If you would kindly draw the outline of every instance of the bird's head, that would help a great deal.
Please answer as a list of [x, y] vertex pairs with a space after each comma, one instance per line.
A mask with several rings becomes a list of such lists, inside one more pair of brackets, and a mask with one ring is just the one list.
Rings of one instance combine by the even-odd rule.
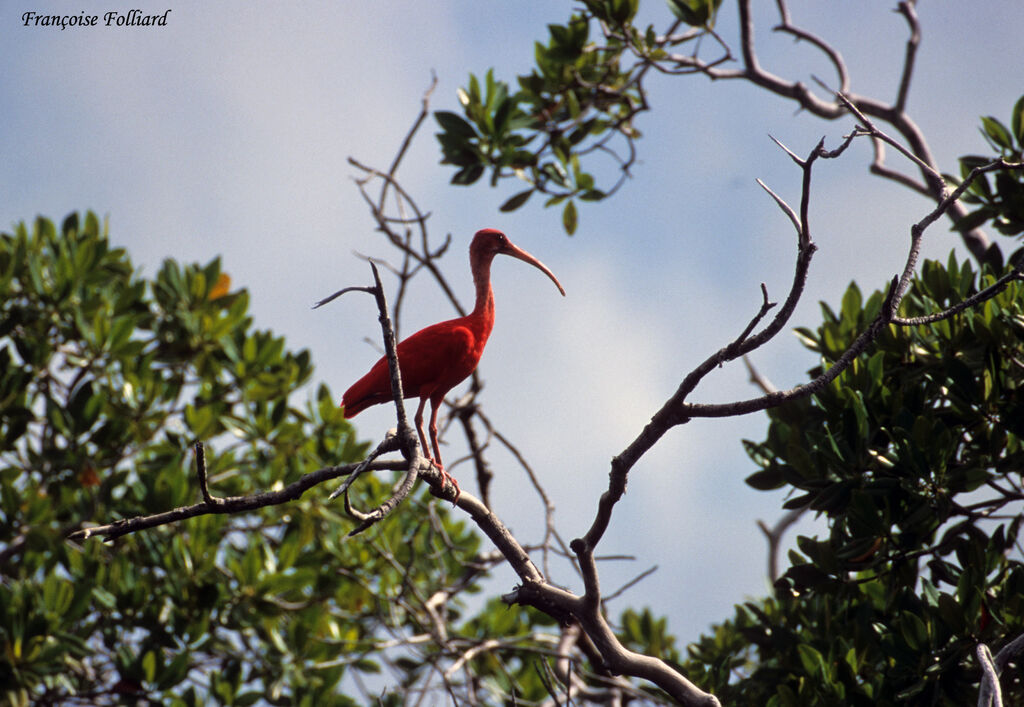
[[565, 292], [555, 275], [540, 261], [524, 250], [514, 245], [503, 232], [492, 228], [478, 230], [470, 246], [470, 260], [475, 270], [477, 263], [488, 263], [498, 254], [508, 255], [530, 264], [542, 271], [552, 280], [560, 292], [564, 296]]

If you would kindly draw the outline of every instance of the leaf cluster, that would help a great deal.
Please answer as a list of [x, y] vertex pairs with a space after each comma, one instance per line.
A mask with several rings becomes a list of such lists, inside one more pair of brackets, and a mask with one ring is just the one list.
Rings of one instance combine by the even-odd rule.
[[[434, 114], [442, 132], [437, 134], [445, 163], [457, 167], [452, 184], [471, 185], [489, 171], [493, 187], [503, 178], [514, 176], [528, 186], [507, 199], [500, 210], [513, 211], [524, 205], [535, 192], [546, 196], [545, 207], [562, 206], [563, 227], [571, 236], [578, 224], [577, 202], [602, 201], [619, 187], [633, 161], [632, 142], [641, 136], [633, 118], [648, 107], [639, 79], [647, 60], [664, 58], [668, 46], [691, 40], [693, 36], [670, 40], [656, 36], [652, 26], [643, 31], [632, 25], [638, 9], [639, 0], [586, 0], [584, 10], [573, 15], [565, 24], [548, 24], [549, 40], [535, 43], [535, 66], [530, 73], [517, 77], [518, 91], [512, 91], [507, 83], [495, 79], [491, 69], [482, 80], [471, 73], [467, 86], [457, 93], [465, 116], [442, 110]], [[700, 28], [710, 26], [721, 0], [674, 0], [669, 5], [681, 21]], [[598, 155], [612, 158], [617, 170], [599, 177], [607, 169], [598, 164], [588, 167]], [[626, 158], [616, 153], [615, 140], [626, 149]], [[598, 187], [598, 179], [611, 184]], [[629, 61], [637, 53], [640, 61]]]
[[[963, 197], [964, 202], [977, 206], [954, 225], [957, 230], [965, 232], [990, 222], [995, 229], [1006, 236], [1021, 236], [1024, 232], [1024, 172], [1007, 169], [995, 172], [990, 179], [988, 174], [975, 179]], [[1001, 157], [1010, 163], [1018, 163], [1024, 160], [1024, 95], [1013, 106], [1008, 126], [993, 116], [982, 116], [981, 133], [997, 157]], [[978, 155], [968, 155], [960, 158], [961, 178], [966, 179], [973, 169], [990, 162], [991, 158]]]
[[[810, 511], [826, 520], [826, 536], [801, 536], [789, 554], [790, 568], [776, 581], [774, 598], [737, 607], [736, 617], [692, 647], [687, 669], [705, 677], [725, 702], [777, 705], [961, 704], [976, 697], [980, 675], [973, 648], [981, 640], [997, 650], [1024, 629], [1024, 566], [1018, 541], [1024, 496], [1020, 471], [1024, 466], [1024, 370], [1019, 353], [1024, 330], [1024, 286], [1017, 280], [998, 296], [955, 317], [916, 326], [889, 325], [871, 349], [817, 395], [771, 411], [768, 433], [762, 442], [745, 441], [748, 454], [761, 469], [746, 480], [757, 490], [788, 489], [786, 508]], [[851, 283], [837, 312], [823, 303], [823, 325], [797, 332], [806, 346], [821, 356], [821, 366], [809, 372], [812, 377], [839, 358], [885, 303], [882, 291], [866, 297]], [[980, 273], [951, 255], [947, 263], [926, 262], [904, 301], [902, 316], [917, 316], [947, 308], [994, 281], [997, 274], [985, 266]], [[1004, 695], [1010, 702], [1024, 698], [1019, 678], [1004, 681]]]
[[[59, 228], [43, 217], [0, 236], [0, 700], [14, 705], [63, 703], [113, 704], [132, 699], [169, 704], [356, 704], [338, 688], [346, 674], [374, 674], [394, 664], [380, 643], [435, 631], [424, 598], [465, 580], [480, 539], [442, 510], [410, 512], [417, 522], [383, 524], [370, 542], [343, 542], [349, 522], [316, 498], [238, 515], [213, 514], [123, 537], [108, 545], [93, 539], [76, 546], [64, 538], [81, 525], [163, 511], [200, 500], [189, 445], [203, 440], [212, 494], [243, 495], [278, 488], [315, 469], [359, 458], [365, 451], [323, 385], [304, 406], [295, 406], [291, 395], [313, 376], [310, 354], [289, 351], [283, 338], [253, 328], [245, 289], [233, 290], [217, 259], [203, 266], [166, 262], [152, 279], [140, 276], [125, 251], [110, 244], [106, 226], [90, 213], [69, 216]], [[439, 651], [429, 644], [405, 654], [420, 665]], [[463, 609], [455, 592], [444, 609], [454, 622]], [[359, 489], [384, 496], [383, 482], [368, 477]]]

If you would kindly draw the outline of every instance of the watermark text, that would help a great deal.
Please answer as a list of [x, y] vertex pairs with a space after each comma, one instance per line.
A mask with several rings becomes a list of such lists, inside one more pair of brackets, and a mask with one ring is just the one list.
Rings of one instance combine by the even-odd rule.
[[109, 11], [99, 15], [90, 15], [83, 11], [76, 15], [44, 14], [31, 11], [23, 12], [21, 19], [24, 27], [40, 27], [59, 28], [63, 31], [70, 28], [103, 26], [110, 27], [143, 27], [166, 26], [172, 9], [167, 9], [163, 14], [147, 14], [138, 9], [133, 9], [127, 12]]

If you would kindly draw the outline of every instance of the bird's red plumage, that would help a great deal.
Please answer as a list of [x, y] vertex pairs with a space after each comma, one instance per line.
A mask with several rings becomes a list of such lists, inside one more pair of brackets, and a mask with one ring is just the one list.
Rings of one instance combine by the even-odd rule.
[[[493, 308], [479, 316], [474, 314], [432, 325], [421, 330], [399, 343], [396, 349], [401, 373], [404, 397], [408, 398], [421, 397], [442, 399], [449, 390], [467, 378], [478, 364], [494, 322]], [[390, 376], [386, 357], [381, 357], [366, 374], [352, 385], [344, 394], [342, 400], [346, 418], [353, 417], [366, 408], [392, 399]]]

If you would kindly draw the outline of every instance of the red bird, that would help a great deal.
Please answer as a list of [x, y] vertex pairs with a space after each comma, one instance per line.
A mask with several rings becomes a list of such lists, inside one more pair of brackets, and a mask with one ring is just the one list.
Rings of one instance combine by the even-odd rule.
[[[401, 373], [404, 398], [420, 397], [420, 402], [414, 418], [424, 453], [440, 470], [443, 480], [451, 481], [456, 490], [456, 500], [459, 493], [458, 483], [444, 470], [437, 437], [437, 419], [439, 408], [446, 394], [470, 375], [476, 368], [494, 324], [495, 314], [493, 291], [490, 282], [490, 267], [495, 255], [505, 254], [529, 263], [543, 272], [554, 282], [563, 296], [565, 292], [554, 274], [536, 258], [516, 246], [501, 232], [495, 229], [482, 229], [475, 234], [469, 250], [470, 261], [476, 292], [475, 308], [469, 315], [435, 324], [419, 331], [400, 342], [396, 350]], [[386, 358], [382, 357], [370, 370], [344, 393], [342, 400], [345, 417], [350, 419], [368, 407], [392, 400], [390, 376]], [[423, 425], [423, 412], [428, 399], [432, 405], [429, 427], [433, 457], [427, 443]]]

